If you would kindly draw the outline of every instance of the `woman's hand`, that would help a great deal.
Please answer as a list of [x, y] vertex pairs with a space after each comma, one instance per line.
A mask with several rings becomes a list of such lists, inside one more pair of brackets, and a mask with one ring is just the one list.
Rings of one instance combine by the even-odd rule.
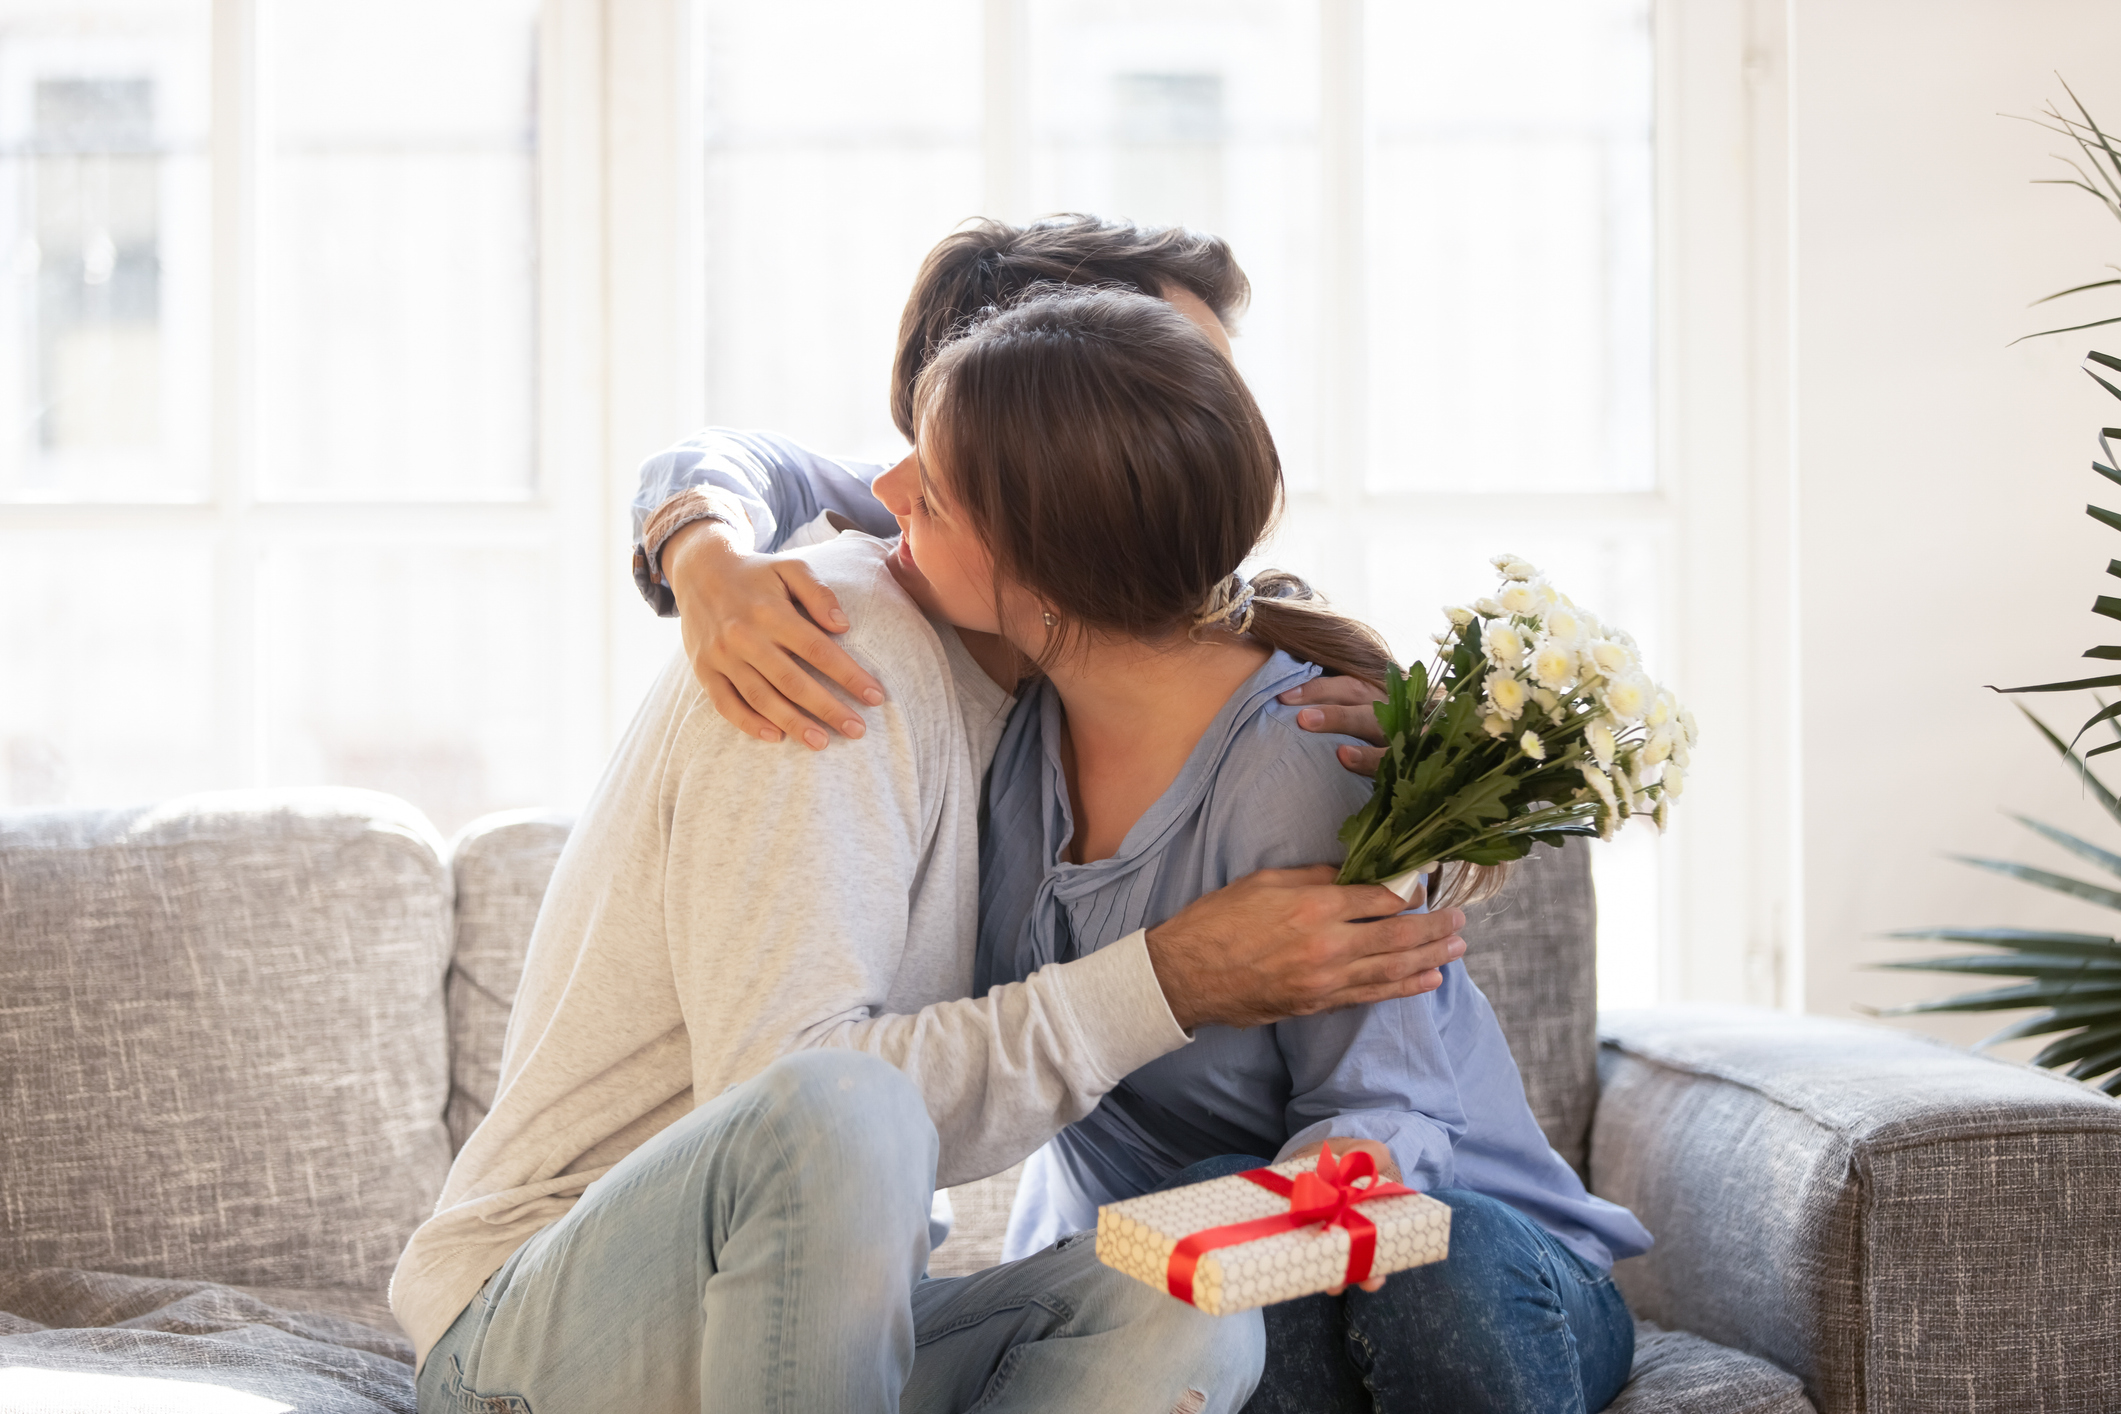
[[[1290, 1161], [1301, 1161], [1314, 1166], [1323, 1144], [1330, 1143], [1338, 1160], [1357, 1152], [1368, 1153], [1372, 1158], [1380, 1179], [1396, 1183], [1402, 1182], [1401, 1173], [1388, 1148], [1378, 1141], [1347, 1137], [1334, 1137], [1306, 1147], [1289, 1156]], [[1373, 1293], [1382, 1289], [1385, 1276], [1376, 1276], [1359, 1283], [1362, 1290]], [[1328, 1287], [1326, 1294], [1336, 1296], [1343, 1294], [1345, 1286]]]
[[716, 712], [742, 731], [772, 743], [790, 735], [819, 751], [828, 744], [824, 723], [853, 739], [865, 732], [861, 719], [805, 668], [806, 662], [861, 702], [881, 704], [883, 689], [823, 629], [842, 633], [850, 626], [835, 597], [797, 557], [741, 553], [722, 526], [707, 520], [682, 526], [663, 546], [659, 561], [678, 610], [685, 654]]
[[1344, 745], [1337, 749], [1337, 757], [1349, 772], [1367, 777], [1374, 774], [1384, 754], [1384, 734], [1370, 705], [1384, 700], [1385, 694], [1357, 677], [1344, 676], [1321, 676], [1280, 695], [1279, 701], [1304, 708], [1297, 715], [1298, 726], [1308, 731], [1351, 736], [1370, 743], [1367, 747]]

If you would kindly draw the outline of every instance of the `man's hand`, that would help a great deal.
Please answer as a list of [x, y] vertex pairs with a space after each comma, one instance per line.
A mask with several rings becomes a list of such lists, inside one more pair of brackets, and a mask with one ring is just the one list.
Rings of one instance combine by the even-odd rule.
[[1359, 678], [1347, 676], [1321, 676], [1279, 695], [1282, 703], [1302, 706], [1296, 717], [1300, 728], [1313, 732], [1352, 736], [1371, 744], [1366, 747], [1343, 745], [1335, 752], [1345, 769], [1365, 777], [1373, 775], [1383, 757], [1385, 740], [1371, 704], [1384, 700], [1385, 694]]
[[[1382, 1180], [1398, 1183], [1403, 1182], [1401, 1172], [1389, 1149], [1382, 1142], [1366, 1139], [1335, 1136], [1328, 1140], [1312, 1144], [1288, 1156], [1289, 1161], [1301, 1161], [1314, 1167], [1323, 1144], [1330, 1143], [1337, 1160], [1357, 1152], [1369, 1153], [1375, 1165], [1378, 1177]], [[1362, 1290], [1373, 1293], [1381, 1290], [1386, 1278], [1380, 1275], [1369, 1278], [1359, 1284]], [[1344, 1285], [1327, 1288], [1326, 1295], [1339, 1296], [1346, 1290]]]
[[792, 557], [740, 553], [725, 527], [710, 521], [693, 521], [665, 541], [659, 560], [679, 613], [684, 651], [716, 712], [744, 732], [773, 743], [791, 735], [817, 751], [828, 745], [823, 722], [851, 738], [864, 734], [860, 719], [804, 668], [805, 661], [860, 700], [874, 705], [883, 702], [882, 687], [820, 628], [843, 633], [849, 624], [832, 591], [817, 581], [803, 561]]
[[1174, 1018], [1186, 1031], [1207, 1023], [1241, 1027], [1428, 992], [1441, 985], [1441, 967], [1464, 954], [1463, 914], [1455, 909], [1420, 916], [1401, 912], [1409, 905], [1381, 885], [1336, 885], [1333, 865], [1259, 871], [1197, 900], [1146, 934], [1150, 955]]

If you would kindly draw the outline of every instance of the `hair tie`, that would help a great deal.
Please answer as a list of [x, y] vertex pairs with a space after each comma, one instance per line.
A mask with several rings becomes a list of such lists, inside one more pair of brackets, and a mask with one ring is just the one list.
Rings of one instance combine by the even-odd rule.
[[1222, 627], [1241, 636], [1249, 633], [1254, 615], [1254, 589], [1239, 573], [1233, 572], [1211, 589], [1194, 619], [1195, 629]]

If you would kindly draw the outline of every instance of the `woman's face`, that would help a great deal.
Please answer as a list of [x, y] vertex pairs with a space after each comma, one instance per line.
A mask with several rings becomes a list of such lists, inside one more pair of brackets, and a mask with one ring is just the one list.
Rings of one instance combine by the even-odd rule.
[[947, 476], [931, 461], [924, 461], [922, 446], [934, 444], [925, 434], [910, 454], [875, 480], [874, 495], [899, 521], [902, 539], [888, 563], [903, 588], [926, 610], [961, 628], [988, 633], [1001, 633], [992, 556], [961, 510], [952, 505]]

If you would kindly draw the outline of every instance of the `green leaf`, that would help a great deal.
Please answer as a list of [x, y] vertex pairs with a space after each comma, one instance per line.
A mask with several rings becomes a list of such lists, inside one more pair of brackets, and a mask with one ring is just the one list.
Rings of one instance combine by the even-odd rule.
[[2074, 691], [2113, 686], [2121, 686], [2121, 674], [2073, 681], [2032, 685], [2010, 688], [1999, 688], [1989, 684], [1991, 690], [2006, 694]]
[[[2064, 849], [2116, 875], [2121, 877], [2121, 856], [2058, 829], [2014, 813], [2012, 819]], [[2116, 707], [2110, 715], [2121, 712], [2121, 707]]]
[[1875, 970], [1896, 970], [2035, 978], [2064, 979], [2086, 977], [2101, 977], [2121, 981], [2121, 951], [2113, 959], [2105, 960], [2032, 954], [2012, 955], [1975, 955], [1870, 964]]
[[[2110, 618], [2121, 619], [2121, 598], [2102, 595], [2096, 597], [2093, 612]], [[2111, 516], [2110, 523], [2121, 529], [2121, 517], [2109, 512], [2100, 518], [2105, 519]]]
[[[1881, 1011], [1882, 1016], [1942, 1012], [1967, 1012], [2047, 1007], [2059, 1013], [2062, 1009], [2053, 990], [2046, 983], [2033, 982], [2020, 985], [1966, 994], [1944, 999], [1908, 1003]], [[2121, 1017], [2121, 981], [2070, 989], [2071, 1002], [2096, 1005]]]
[[2048, 336], [2066, 332], [2074, 332], [2121, 322], [2121, 315], [2072, 326], [2064, 326], [2026, 335], [2012, 341], [2012, 345], [2029, 339]]
[[1947, 941], [2018, 949], [2030, 956], [2079, 957], [2098, 960], [2121, 959], [2121, 939], [2089, 934], [2056, 932], [2002, 927], [1941, 927], [1890, 932], [1882, 936], [1898, 940]]
[[2011, 1040], [2075, 1030], [2088, 1024], [2107, 1024], [2116, 1017], [2115, 1003], [2108, 1001], [2074, 1003], [2041, 1011], [2008, 1024], [1977, 1043], [1977, 1048], [1987, 1048]]
[[2121, 660], [2121, 645], [2102, 645], [2086, 651], [2082, 656], [2092, 659], [2113, 660]]
[[2088, 1027], [2071, 1035], [2061, 1037], [2041, 1050], [2031, 1063], [2045, 1067], [2081, 1060], [2108, 1046], [2121, 1041], [2121, 1021], [2110, 1025]]
[[2117, 823], [2121, 823], [2121, 800], [2094, 775], [2086, 763], [2075, 755], [2067, 745], [2032, 712], [2020, 704], [2019, 709], [2041, 734], [2070, 764], [2085, 787]]
[[2107, 279], [2063, 290], [2037, 300], [2033, 301], [2029, 308], [2073, 294], [2099, 288], [2121, 285], [2121, 279]]
[[2013, 862], [1961, 855], [1947, 856], [1972, 866], [1985, 869], [2105, 907], [2121, 910], [2121, 892]]

